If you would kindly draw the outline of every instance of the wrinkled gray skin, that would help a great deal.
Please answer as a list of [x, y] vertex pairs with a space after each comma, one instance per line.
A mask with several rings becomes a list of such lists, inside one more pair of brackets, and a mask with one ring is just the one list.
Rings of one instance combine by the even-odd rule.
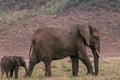
[[[56, 25], [52, 25], [44, 26], [37, 30], [34, 35], [33, 37], [31, 46], [30, 51], [32, 50], [31, 56], [29, 53], [30, 60], [29, 58], [29, 61], [28, 74], [25, 75], [27, 76], [31, 76], [34, 66], [41, 61], [43, 61], [45, 65], [45, 76], [51, 76], [51, 62], [54, 60], [62, 59], [68, 56], [70, 56], [72, 64], [72, 70], [73, 76], [77, 76], [78, 75], [78, 71], [79, 59], [84, 63], [87, 69], [87, 75], [94, 75], [92, 74], [98, 75], [98, 68], [99, 54], [98, 56], [97, 51], [100, 52], [100, 45], [99, 34], [98, 30], [94, 27], [90, 25], [84, 24], [83, 25], [77, 24], [78, 25], [68, 26], [64, 27]], [[95, 72], [93, 72], [93, 69], [90, 61], [87, 55], [86, 48], [87, 45], [92, 50], [94, 57], [94, 62]]]
[[[18, 73], [20, 65], [21, 66], [25, 68], [26, 74], [27, 72], [27, 70], [25, 61], [23, 57], [21, 56], [4, 56], [3, 58], [2, 56], [1, 63], [1, 73], [3, 78], [3, 76], [5, 71], [7, 77], [10, 78], [8, 77], [13, 77], [13, 73], [15, 70], [15, 78], [18, 78]], [[10, 76], [9, 74], [10, 71]]]

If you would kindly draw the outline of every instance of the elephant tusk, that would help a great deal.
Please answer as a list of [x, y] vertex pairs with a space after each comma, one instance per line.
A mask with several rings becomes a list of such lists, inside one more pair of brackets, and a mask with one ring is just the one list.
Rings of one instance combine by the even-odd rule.
[[108, 62], [104, 60], [104, 59], [100, 54], [97, 49], [96, 51], [98, 55], [103, 61], [103, 62], [108, 64]]

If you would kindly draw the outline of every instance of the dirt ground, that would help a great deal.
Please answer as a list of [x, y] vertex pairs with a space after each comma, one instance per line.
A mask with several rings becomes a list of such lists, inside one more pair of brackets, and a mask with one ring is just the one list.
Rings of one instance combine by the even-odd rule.
[[[115, 12], [103, 11], [96, 11], [92, 12], [86, 11], [75, 11], [73, 12], [68, 13], [70, 14], [58, 15], [42, 15], [31, 18], [27, 20], [22, 20], [22, 21], [15, 24], [9, 25], [0, 25], [0, 58], [5, 55], [21, 55], [25, 57], [26, 59], [28, 58], [29, 50], [31, 42], [31, 39], [34, 33], [38, 28], [47, 24], [48, 25], [63, 25], [61, 26], [70, 25], [76, 23], [89, 23], [93, 24], [99, 29], [101, 38], [101, 54], [105, 57], [107, 56], [112, 57], [116, 57], [120, 56], [120, 13]], [[88, 54], [92, 52], [89, 49], [88, 48]]]

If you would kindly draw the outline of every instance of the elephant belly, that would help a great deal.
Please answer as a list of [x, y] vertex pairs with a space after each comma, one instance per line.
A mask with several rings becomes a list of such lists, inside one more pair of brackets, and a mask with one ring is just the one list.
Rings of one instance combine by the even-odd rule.
[[[66, 52], [64, 53], [64, 52], [56, 55], [54, 55], [54, 60], [62, 59], [66, 57], [71, 56], [74, 54], [72, 53], [66, 54]], [[70, 56], [70, 54], [71, 54], [71, 55]]]
[[65, 49], [60, 49], [57, 51], [54, 50], [54, 59], [58, 60], [56, 59], [62, 59], [69, 56], [73, 56], [74, 55], [75, 56], [76, 55], [74, 49], [66, 48], [67, 49], [63, 48]]

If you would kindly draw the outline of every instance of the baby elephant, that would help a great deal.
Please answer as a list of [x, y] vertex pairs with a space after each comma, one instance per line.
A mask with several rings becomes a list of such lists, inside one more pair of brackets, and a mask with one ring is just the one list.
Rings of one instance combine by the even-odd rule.
[[[20, 66], [24, 67], [26, 72], [27, 72], [26, 64], [24, 58], [21, 56], [4, 56], [3, 58], [2, 56], [1, 63], [1, 73], [3, 78], [4, 72], [5, 72], [7, 77], [13, 77], [13, 73], [15, 70], [15, 78], [18, 78], [18, 74], [19, 68]], [[9, 74], [10, 71], [10, 76]]]

